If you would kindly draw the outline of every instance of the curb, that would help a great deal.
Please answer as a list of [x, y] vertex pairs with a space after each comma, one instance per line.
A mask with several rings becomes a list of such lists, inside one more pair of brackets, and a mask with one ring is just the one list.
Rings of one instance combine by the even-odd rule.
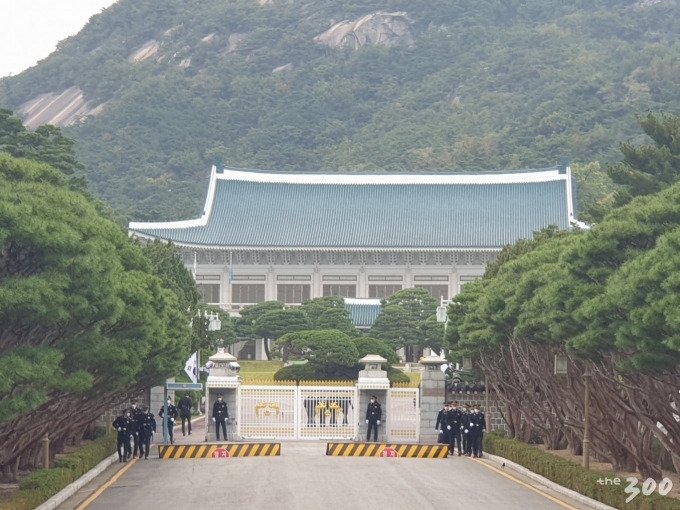
[[67, 486], [55, 495], [42, 504], [35, 508], [35, 510], [53, 510], [63, 503], [72, 496], [85, 485], [90, 482], [112, 464], [118, 460], [118, 453], [114, 453], [75, 481]]
[[500, 464], [505, 463], [506, 466], [531, 479], [544, 485], [550, 489], [565, 496], [572, 498], [582, 504], [589, 506], [598, 510], [617, 510], [615, 508], [595, 500], [570, 489], [564, 487], [542, 476], [537, 474], [522, 466], [507, 459], [484, 452], [483, 457]]

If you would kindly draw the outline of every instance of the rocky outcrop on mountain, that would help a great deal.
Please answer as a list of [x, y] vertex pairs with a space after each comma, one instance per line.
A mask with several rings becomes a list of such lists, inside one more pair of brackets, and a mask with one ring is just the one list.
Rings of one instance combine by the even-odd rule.
[[226, 54], [232, 53], [236, 50], [239, 43], [241, 41], [245, 38], [246, 34], [233, 33], [229, 36], [227, 41], [228, 45], [225, 51]]
[[72, 125], [88, 116], [95, 115], [103, 111], [103, 104], [92, 106], [84, 99], [82, 90], [77, 87], [71, 87], [58, 94], [53, 92], [40, 95], [21, 105], [18, 111], [24, 119], [24, 125], [29, 129], [35, 129], [44, 124], [50, 124], [61, 127]]
[[284, 73], [293, 71], [294, 67], [291, 63], [290, 63], [283, 65], [276, 68], [272, 70], [272, 74]]
[[411, 43], [413, 39], [411, 29], [412, 21], [406, 12], [377, 12], [364, 16], [358, 20], [350, 21], [346, 20], [336, 24], [328, 30], [314, 38], [316, 42], [335, 47], [350, 47], [355, 49], [368, 45], [390, 45], [402, 43]]
[[150, 40], [145, 43], [128, 57], [128, 61], [133, 62], [139, 62], [147, 59], [151, 57], [158, 52], [160, 45], [158, 41], [154, 40]]

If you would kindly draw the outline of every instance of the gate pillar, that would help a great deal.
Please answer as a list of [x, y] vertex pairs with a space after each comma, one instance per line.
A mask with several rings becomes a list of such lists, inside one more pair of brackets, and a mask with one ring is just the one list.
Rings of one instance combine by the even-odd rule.
[[241, 440], [236, 435], [236, 425], [239, 419], [238, 398], [238, 390], [242, 379], [238, 375], [241, 366], [236, 362], [237, 358], [228, 353], [224, 352], [224, 348], [219, 348], [218, 353], [208, 358], [214, 364], [207, 379], [205, 399], [206, 441], [211, 442], [216, 440], [216, 425], [212, 420], [212, 407], [221, 392], [223, 399], [227, 404], [230, 419], [226, 425], [227, 433], [227, 438], [220, 437], [221, 441], [226, 439], [230, 441]]
[[386, 441], [386, 424], [389, 419], [387, 401], [387, 392], [390, 387], [390, 383], [386, 371], [382, 370], [382, 364], [388, 361], [380, 355], [370, 354], [358, 361], [365, 364], [365, 369], [359, 372], [357, 385], [358, 393], [358, 411], [355, 416], [358, 421], [358, 440], [362, 441], [367, 439], [367, 426], [365, 422], [366, 411], [372, 395], [376, 396], [379, 403], [381, 404], [382, 414], [381, 424], [378, 429], [378, 439], [381, 441]]
[[445, 399], [445, 374], [441, 369], [441, 365], [446, 364], [446, 360], [436, 356], [428, 356], [419, 362], [426, 367], [421, 376], [420, 397], [420, 435], [419, 442], [424, 443], [435, 444], [438, 438], [438, 434], [435, 430], [436, 419], [442, 403]]

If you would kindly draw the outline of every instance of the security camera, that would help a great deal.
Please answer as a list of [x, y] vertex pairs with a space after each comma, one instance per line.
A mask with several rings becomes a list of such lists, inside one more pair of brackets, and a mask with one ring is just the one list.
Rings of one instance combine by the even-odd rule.
[[239, 372], [241, 368], [239, 364], [236, 362], [230, 362], [228, 365], [229, 369], [237, 373]]

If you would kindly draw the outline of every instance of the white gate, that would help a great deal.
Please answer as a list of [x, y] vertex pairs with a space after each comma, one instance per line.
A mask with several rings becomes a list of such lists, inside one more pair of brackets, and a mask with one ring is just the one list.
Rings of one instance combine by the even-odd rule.
[[237, 436], [244, 438], [271, 439], [296, 439], [297, 407], [297, 388], [284, 386], [240, 386], [238, 393], [238, 403]]
[[387, 397], [387, 439], [391, 442], [417, 442], [420, 435], [420, 419], [419, 388], [393, 388], [388, 390]]
[[350, 439], [357, 437], [358, 422], [356, 406], [358, 401], [356, 387], [322, 386], [245, 386], [238, 387], [238, 405], [237, 436], [243, 439]]

